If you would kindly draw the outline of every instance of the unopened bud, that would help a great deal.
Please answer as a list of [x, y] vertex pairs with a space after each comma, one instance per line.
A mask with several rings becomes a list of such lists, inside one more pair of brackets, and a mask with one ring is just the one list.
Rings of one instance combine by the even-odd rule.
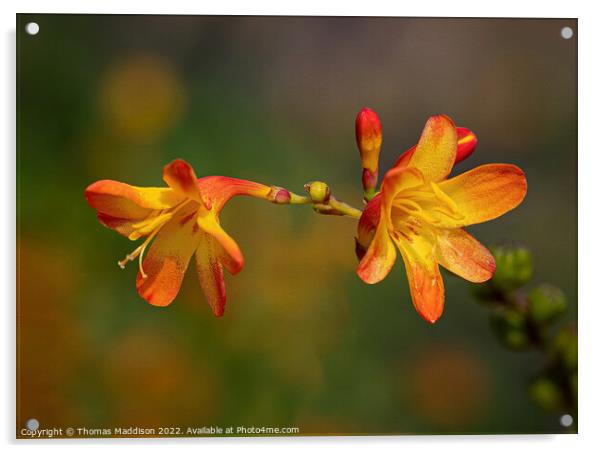
[[530, 344], [527, 329], [526, 319], [523, 314], [513, 309], [502, 308], [493, 313], [491, 320], [493, 329], [500, 341], [507, 347], [511, 349], [519, 350], [527, 348]]
[[279, 204], [286, 204], [290, 203], [291, 195], [289, 191], [281, 187], [273, 186], [268, 196], [269, 200], [274, 203]]
[[562, 392], [557, 384], [547, 377], [540, 377], [531, 383], [529, 390], [531, 397], [538, 405], [547, 410], [557, 410], [561, 407], [563, 400]]
[[455, 163], [458, 163], [470, 156], [475, 149], [477, 144], [477, 138], [475, 134], [470, 130], [466, 128], [462, 127], [456, 127], [457, 137], [457, 151]]
[[373, 173], [377, 172], [380, 151], [382, 142], [382, 130], [381, 123], [377, 114], [372, 110], [368, 108], [362, 108], [356, 118], [355, 128], [357, 145], [360, 153], [362, 168], [366, 169]]
[[578, 348], [577, 339], [577, 331], [575, 325], [570, 325], [559, 331], [552, 343], [552, 351], [556, 356], [560, 358], [566, 369], [571, 370], [577, 370]]
[[320, 181], [314, 181], [309, 183], [305, 184], [305, 189], [309, 195], [313, 203], [327, 203], [330, 197], [330, 190], [329, 186], [325, 183]]
[[378, 172], [376, 171], [373, 172], [367, 169], [363, 169], [362, 182], [365, 193], [371, 197], [374, 195], [376, 186], [378, 181]]
[[496, 288], [503, 291], [511, 291], [516, 289], [528, 282], [532, 275], [533, 270], [531, 254], [525, 247], [498, 247], [491, 249], [496, 262], [496, 271], [490, 283]]
[[530, 292], [528, 298], [528, 305], [530, 314], [534, 321], [541, 324], [548, 323], [559, 317], [566, 309], [566, 299], [564, 293], [559, 289], [550, 285], [541, 285]]

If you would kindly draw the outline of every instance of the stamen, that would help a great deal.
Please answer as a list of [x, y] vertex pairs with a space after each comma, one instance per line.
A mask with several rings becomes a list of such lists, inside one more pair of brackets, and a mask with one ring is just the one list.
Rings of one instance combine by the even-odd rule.
[[447, 210], [444, 208], [439, 207], [435, 207], [434, 206], [433, 211], [441, 213], [441, 214], [451, 218], [455, 220], [462, 220], [465, 216], [462, 214], [458, 212], [451, 212]]
[[163, 213], [165, 211], [159, 211], [154, 217], [147, 219], [132, 225], [135, 230], [127, 237], [131, 240], [136, 240], [151, 233], [156, 229], [160, 227], [173, 217], [173, 212]]
[[431, 187], [437, 199], [444, 203], [445, 205], [449, 207], [452, 212], [457, 213], [459, 210], [457, 205], [451, 197], [441, 190], [437, 184], [431, 181]]
[[145, 250], [149, 244], [156, 235], [160, 230], [158, 227], [156, 230], [152, 232], [142, 244], [136, 248], [133, 252], [129, 254], [122, 260], [118, 261], [118, 265], [123, 269], [125, 269], [125, 265], [130, 261], [134, 261], [137, 257], [139, 261], [139, 270], [141, 274], [142, 278], [146, 279], [147, 276], [143, 269], [142, 262]]
[[122, 260], [118, 261], [118, 264], [121, 269], [125, 269], [125, 264], [126, 266], [127, 262], [132, 261], [139, 255], [141, 246], [139, 246], [131, 253], [126, 255], [126, 257]]
[[409, 213], [418, 213], [422, 211], [422, 209], [418, 203], [413, 200], [406, 198], [395, 200], [394, 206], [405, 211]]
[[441, 221], [435, 217], [428, 214], [419, 204], [412, 200], [406, 199], [402, 199], [400, 200], [396, 200], [395, 207], [401, 210], [406, 212], [408, 215], [423, 221], [430, 224], [437, 225], [441, 224]]
[[457, 222], [462, 221], [465, 217], [453, 199], [441, 189], [437, 183], [431, 182], [418, 186], [412, 186], [398, 193], [393, 201], [391, 216], [394, 230], [397, 230], [399, 235], [409, 242], [413, 242], [415, 237], [429, 233], [433, 229], [449, 226], [450, 220]]
[[143, 236], [148, 235], [144, 242], [122, 260], [118, 261], [119, 267], [123, 269], [128, 262], [133, 261], [138, 257], [139, 265], [139, 270], [142, 278], [146, 279], [147, 275], [144, 271], [142, 263], [145, 250], [164, 225], [182, 208], [191, 200], [186, 200], [176, 206], [170, 211], [163, 210], [159, 211], [155, 211], [144, 220], [134, 225], [135, 231], [127, 237], [131, 240], [136, 240]]
[[417, 201], [427, 201], [434, 200], [435, 196], [432, 191], [422, 190], [406, 190], [408, 191], [403, 191], [400, 195], [401, 198], [411, 198]]

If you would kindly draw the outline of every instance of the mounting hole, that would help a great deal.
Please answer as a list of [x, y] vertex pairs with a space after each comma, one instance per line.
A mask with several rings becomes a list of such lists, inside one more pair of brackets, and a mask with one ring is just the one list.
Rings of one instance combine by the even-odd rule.
[[38, 34], [40, 28], [38, 24], [35, 22], [31, 22], [26, 24], [25, 29], [26, 33], [33, 36], [34, 35]]
[[573, 29], [570, 27], [566, 26], [562, 28], [560, 33], [562, 38], [567, 40], [572, 38], [573, 36]]
[[34, 418], [30, 418], [32, 419], [27, 420], [25, 425], [28, 430], [34, 431], [38, 430], [38, 429], [40, 425], [38, 420]]
[[560, 417], [560, 424], [564, 427], [570, 427], [573, 423], [573, 417], [569, 414], [565, 414]]

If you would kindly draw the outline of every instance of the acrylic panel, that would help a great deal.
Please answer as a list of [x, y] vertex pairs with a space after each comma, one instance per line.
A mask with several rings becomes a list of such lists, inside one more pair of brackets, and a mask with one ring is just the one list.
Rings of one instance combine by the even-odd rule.
[[567, 433], [577, 432], [577, 21], [573, 19], [515, 19], [210, 16], [47, 15], [22, 14], [17, 17], [17, 438], [39, 438], [456, 434]]

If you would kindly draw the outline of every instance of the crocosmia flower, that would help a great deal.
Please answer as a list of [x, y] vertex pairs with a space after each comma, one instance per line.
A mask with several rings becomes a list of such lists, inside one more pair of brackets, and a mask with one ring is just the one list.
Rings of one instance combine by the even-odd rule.
[[455, 162], [464, 158], [474, 150], [476, 138], [470, 130], [455, 127], [451, 119], [443, 114], [429, 118], [417, 145], [406, 152], [385, 175], [378, 194], [366, 205], [358, 225], [357, 252], [361, 260], [356, 272], [362, 280], [371, 284], [379, 282], [386, 277], [395, 263], [398, 249], [404, 262], [413, 303], [417, 311], [427, 322], [434, 323], [441, 316], [444, 304], [444, 286], [439, 269], [440, 265], [470, 282], [483, 282], [491, 278], [495, 271], [495, 261], [490, 252], [466, 231], [464, 227], [494, 219], [511, 210], [521, 203], [526, 194], [527, 186], [525, 175], [518, 167], [508, 164], [492, 164], [480, 166], [450, 179], [448, 177]]
[[223, 271], [224, 266], [231, 274], [236, 274], [242, 269], [244, 261], [239, 245], [220, 227], [219, 215], [226, 202], [235, 195], [246, 195], [278, 203], [288, 203], [291, 195], [284, 189], [266, 186], [255, 182], [220, 176], [210, 176], [198, 179], [190, 165], [182, 160], [176, 160], [164, 167], [163, 178], [169, 187], [161, 188], [142, 188], [111, 180], [102, 180], [91, 185], [84, 191], [87, 202], [96, 210], [100, 223], [135, 241], [144, 237], [144, 242], [118, 264], [123, 268], [127, 262], [139, 259], [139, 269], [136, 284], [140, 296], [154, 306], [168, 306], [178, 294], [186, 270], [193, 254], [201, 287], [215, 315], [223, 315], [226, 299]]

